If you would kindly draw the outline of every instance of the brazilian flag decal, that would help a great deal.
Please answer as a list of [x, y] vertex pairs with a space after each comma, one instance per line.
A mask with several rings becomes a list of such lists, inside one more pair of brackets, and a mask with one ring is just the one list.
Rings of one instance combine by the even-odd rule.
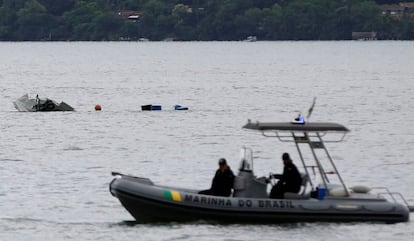
[[182, 201], [180, 193], [176, 191], [168, 190], [164, 190], [164, 197], [170, 200], [180, 202]]

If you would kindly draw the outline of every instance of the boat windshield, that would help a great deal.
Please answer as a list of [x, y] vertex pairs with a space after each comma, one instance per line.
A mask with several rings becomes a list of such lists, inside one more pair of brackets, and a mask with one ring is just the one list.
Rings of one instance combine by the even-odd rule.
[[240, 164], [239, 171], [243, 171], [252, 172], [253, 170], [253, 153], [252, 149], [244, 147], [241, 149], [240, 156]]

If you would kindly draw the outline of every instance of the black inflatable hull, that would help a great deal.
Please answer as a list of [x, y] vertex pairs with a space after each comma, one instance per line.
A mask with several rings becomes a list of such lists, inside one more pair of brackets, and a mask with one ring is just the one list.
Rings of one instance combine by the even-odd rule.
[[[401, 205], [382, 201], [377, 203], [372, 201], [365, 203], [359, 201], [330, 200], [318, 201], [312, 199], [308, 200], [266, 199], [219, 197], [200, 195], [195, 192], [153, 185], [149, 179], [145, 179], [122, 176], [114, 179], [110, 185], [111, 194], [119, 199], [121, 203], [134, 218], [138, 222], [188, 222], [201, 220], [210, 222], [225, 223], [277, 223], [310, 222], [375, 222], [388, 223], [405, 222], [409, 220], [409, 212], [407, 208]], [[177, 196], [171, 199], [171, 193]]]

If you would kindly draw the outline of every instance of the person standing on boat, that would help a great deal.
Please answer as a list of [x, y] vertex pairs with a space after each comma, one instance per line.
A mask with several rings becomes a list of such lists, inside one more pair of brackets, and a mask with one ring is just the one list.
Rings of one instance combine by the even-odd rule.
[[220, 158], [218, 163], [219, 167], [215, 174], [214, 179], [213, 177], [211, 188], [206, 190], [200, 191], [199, 194], [211, 195], [218, 196], [230, 196], [231, 194], [232, 189], [235, 177], [230, 167], [224, 158]]
[[289, 192], [298, 193], [300, 190], [301, 185], [302, 181], [302, 178], [297, 168], [293, 163], [288, 153], [283, 153], [282, 158], [284, 164], [284, 168], [283, 173], [280, 178], [276, 185], [273, 186], [270, 193], [270, 198], [284, 198], [284, 193]]
[[35, 104], [36, 110], [40, 110], [40, 100], [38, 95], [37, 93], [35, 100], [36, 106]]

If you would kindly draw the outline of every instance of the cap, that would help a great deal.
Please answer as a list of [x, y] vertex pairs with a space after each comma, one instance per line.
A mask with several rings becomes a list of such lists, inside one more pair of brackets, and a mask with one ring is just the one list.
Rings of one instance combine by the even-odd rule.
[[290, 160], [290, 157], [288, 153], [283, 153], [282, 158], [282, 160]]
[[224, 158], [220, 158], [218, 164], [220, 165], [227, 164], [226, 161], [226, 159]]

